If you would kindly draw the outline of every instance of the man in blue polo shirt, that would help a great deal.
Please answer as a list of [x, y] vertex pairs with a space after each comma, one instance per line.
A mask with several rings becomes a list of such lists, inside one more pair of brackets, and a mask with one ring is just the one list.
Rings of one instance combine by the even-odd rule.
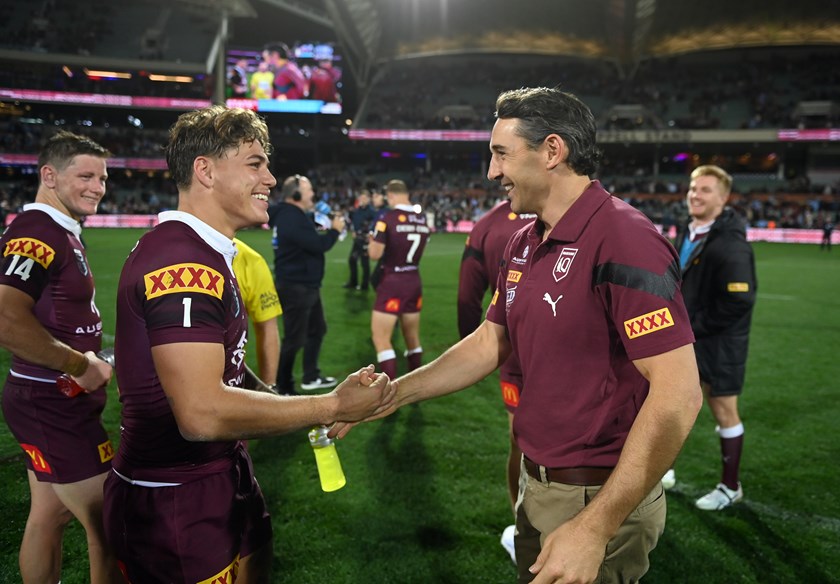
[[[507, 246], [487, 319], [471, 334], [429, 365], [400, 378], [393, 408], [466, 388], [492, 372], [512, 351], [522, 366], [523, 385], [513, 427], [528, 480], [517, 502], [515, 547], [520, 582], [604, 582], [637, 581], [649, 570], [648, 556], [665, 527], [665, 501], [660, 479], [682, 447], [703, 402], [692, 344], [694, 339], [680, 291], [680, 270], [675, 250], [643, 215], [607, 192], [588, 176], [597, 170], [596, 128], [592, 112], [575, 97], [556, 89], [532, 88], [505, 92], [497, 99], [488, 178], [500, 181], [515, 213], [536, 213], [536, 223], [515, 233]], [[349, 426], [339, 424], [332, 433], [344, 436]]]

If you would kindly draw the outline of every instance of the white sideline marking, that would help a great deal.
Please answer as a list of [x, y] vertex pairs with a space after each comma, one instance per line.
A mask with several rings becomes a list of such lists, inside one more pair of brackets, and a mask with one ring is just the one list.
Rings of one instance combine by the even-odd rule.
[[797, 300], [797, 296], [788, 295], [774, 294], [758, 293], [757, 295], [758, 297], [770, 300], [793, 301]]

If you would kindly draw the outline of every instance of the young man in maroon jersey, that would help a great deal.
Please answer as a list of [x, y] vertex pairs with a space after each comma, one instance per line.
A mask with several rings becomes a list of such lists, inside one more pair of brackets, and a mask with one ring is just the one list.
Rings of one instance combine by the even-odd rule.
[[[102, 322], [94, 300], [94, 281], [81, 239], [81, 218], [95, 214], [106, 189], [108, 151], [90, 139], [67, 132], [60, 132], [48, 140], [38, 159], [39, 185], [34, 204], [27, 204], [0, 238], [0, 345], [12, 352], [12, 366], [3, 391], [3, 415], [9, 427], [25, 452], [31, 501], [19, 557], [21, 576], [24, 582], [58, 582], [61, 577], [62, 537], [66, 525], [75, 516], [86, 530], [91, 583], [113, 582], [119, 575], [115, 560], [106, 543], [102, 523], [102, 487], [111, 465], [114, 450], [100, 419], [106, 403], [105, 387], [111, 376], [111, 366], [95, 356], [102, 343]], [[85, 391], [71, 398], [59, 392], [55, 381], [62, 372], [70, 375]]]
[[[498, 180], [510, 198], [512, 212], [537, 214], [533, 225], [516, 233], [506, 247], [495, 293], [484, 322], [475, 331], [430, 364], [399, 378], [393, 408], [457, 391], [487, 376], [513, 351], [522, 367], [524, 385], [514, 419], [514, 434], [522, 453], [527, 483], [517, 504], [515, 546], [520, 583], [638, 581], [649, 569], [649, 555], [665, 526], [665, 497], [660, 480], [682, 446], [703, 402], [692, 344], [694, 339], [679, 287], [679, 263], [674, 249], [643, 214], [611, 195], [588, 176], [597, 170], [596, 124], [591, 111], [573, 95], [550, 88], [525, 88], [502, 93], [496, 101], [496, 121], [491, 136], [488, 178]], [[330, 433], [343, 437], [349, 428], [340, 423]]]
[[[483, 299], [488, 289], [495, 291], [501, 259], [506, 245], [512, 235], [535, 220], [536, 216], [532, 214], [519, 214], [512, 211], [509, 200], [504, 200], [496, 205], [479, 219], [469, 234], [462, 257], [459, 278], [457, 313], [460, 336], [464, 338], [481, 325]], [[522, 386], [522, 373], [516, 358], [512, 353], [499, 369], [500, 385], [503, 401], [508, 412], [510, 444], [506, 472], [509, 497], [514, 511], [519, 492], [521, 452], [513, 436], [513, 417], [520, 398]], [[510, 524], [502, 533], [501, 544], [515, 562], [514, 538], [515, 526]]]
[[328, 395], [294, 397], [242, 390], [245, 379], [246, 312], [231, 264], [236, 251], [232, 239], [237, 229], [267, 222], [268, 195], [277, 182], [269, 170], [270, 145], [266, 123], [251, 111], [214, 106], [181, 115], [171, 130], [166, 152], [168, 165], [179, 190], [178, 210], [161, 213], [159, 225], [140, 239], [124, 265], [118, 289], [116, 341], [117, 374], [123, 408], [121, 441], [112, 472], [106, 481], [104, 518], [108, 539], [131, 582], [268, 581], [273, 550], [270, 517], [242, 439], [275, 435], [344, 419], [358, 419], [387, 404], [392, 394], [388, 377], [374, 374], [371, 366], [354, 373]]
[[375, 261], [381, 260], [382, 277], [376, 288], [377, 294], [371, 317], [372, 338], [380, 368], [391, 377], [395, 377], [397, 368], [396, 357], [391, 340], [395, 326], [398, 320], [404, 338], [409, 371], [418, 368], [422, 361], [422, 347], [420, 341], [420, 312], [422, 308], [422, 284], [419, 272], [419, 264], [430, 234], [425, 215], [419, 208], [410, 204], [408, 187], [402, 180], [391, 180], [385, 188], [389, 209], [377, 219], [368, 249], [369, 257]]

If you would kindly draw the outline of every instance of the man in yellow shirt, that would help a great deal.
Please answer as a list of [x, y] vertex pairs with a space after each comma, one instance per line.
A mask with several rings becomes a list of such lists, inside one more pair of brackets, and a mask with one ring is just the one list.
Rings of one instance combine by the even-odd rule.
[[233, 238], [238, 252], [233, 261], [233, 270], [238, 282], [247, 313], [254, 327], [259, 378], [269, 386], [273, 386], [276, 378], [280, 351], [280, 339], [276, 318], [282, 314], [282, 308], [275, 288], [272, 274], [266, 260], [255, 250], [237, 238]]

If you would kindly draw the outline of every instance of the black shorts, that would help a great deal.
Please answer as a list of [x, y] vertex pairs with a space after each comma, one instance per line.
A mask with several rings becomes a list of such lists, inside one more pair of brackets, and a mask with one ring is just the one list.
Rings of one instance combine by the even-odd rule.
[[701, 381], [707, 383], [710, 387], [709, 396], [716, 397], [738, 395], [742, 393], [745, 378], [748, 342], [748, 336], [734, 337], [718, 337], [698, 340], [694, 346]]

